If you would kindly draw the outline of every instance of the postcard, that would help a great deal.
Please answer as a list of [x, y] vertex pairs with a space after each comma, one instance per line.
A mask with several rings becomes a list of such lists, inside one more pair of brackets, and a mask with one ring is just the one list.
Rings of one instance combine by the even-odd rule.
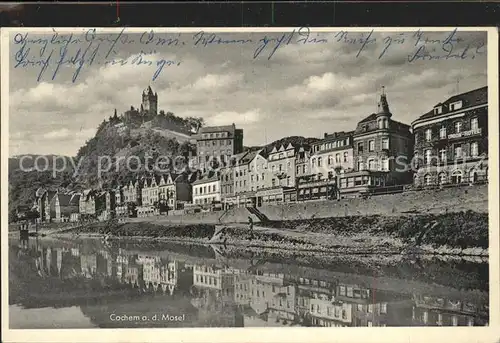
[[421, 28], [89, 28], [13, 28], [1, 30], [2, 136], [2, 252], [2, 339], [6, 342], [224, 341], [295, 342], [444, 340], [489, 342], [498, 339], [499, 314], [498, 155], [498, 32], [493, 28], [467, 27]]

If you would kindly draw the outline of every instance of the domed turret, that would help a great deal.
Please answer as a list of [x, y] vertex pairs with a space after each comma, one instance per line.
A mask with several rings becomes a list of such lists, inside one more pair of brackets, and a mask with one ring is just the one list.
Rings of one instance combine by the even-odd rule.
[[382, 116], [386, 116], [384, 117], [390, 118], [392, 115], [389, 109], [389, 105], [388, 104], [386, 95], [384, 89], [384, 87], [382, 87], [382, 92], [380, 98], [380, 100], [378, 104], [378, 108], [377, 117]]
[[377, 119], [378, 127], [380, 129], [388, 129], [390, 124], [390, 119], [392, 115], [392, 113], [390, 112], [388, 103], [386, 95], [384, 89], [384, 87], [382, 87], [382, 92], [380, 97], [380, 101], [378, 103], [378, 110], [376, 115]]

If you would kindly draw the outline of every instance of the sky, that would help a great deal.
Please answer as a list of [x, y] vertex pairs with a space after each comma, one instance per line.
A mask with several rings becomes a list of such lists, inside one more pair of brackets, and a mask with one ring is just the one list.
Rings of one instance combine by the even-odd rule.
[[[116, 34], [97, 34], [90, 43], [83, 35], [73, 35], [79, 41], [68, 45], [66, 59], [75, 56], [78, 49], [84, 49], [92, 43], [77, 78], [72, 81], [78, 66], [70, 63], [63, 64], [52, 81], [62, 46], [60, 40], [68, 36], [58, 31], [56, 39], [42, 50], [41, 39], [51, 39], [54, 34], [38, 35], [31, 33], [23, 39], [13, 31], [10, 35], [9, 98], [9, 155], [32, 154], [57, 154], [73, 156], [86, 141], [94, 136], [99, 123], [113, 114], [115, 108], [119, 114], [133, 107], [140, 107], [142, 90], [150, 85], [158, 94], [158, 109], [172, 112], [181, 117], [193, 116], [203, 117], [208, 125], [226, 125], [234, 123], [244, 130], [244, 146], [263, 145], [283, 137], [294, 135], [320, 138], [326, 133], [355, 129], [358, 122], [375, 111], [382, 85], [385, 89], [394, 120], [409, 124], [436, 104], [459, 92], [464, 92], [487, 85], [486, 56], [486, 32], [456, 32], [449, 41], [450, 32], [399, 33], [395, 32], [363, 33], [349, 32], [309, 33], [309, 42], [304, 43], [306, 30], [291, 37], [289, 44], [281, 43], [270, 60], [268, 57], [275, 43], [271, 40], [255, 59], [254, 54], [264, 38], [282, 37], [283, 33], [218, 33], [217, 37], [233, 43], [223, 44], [195, 44], [201, 34], [196, 33], [170, 34], [155, 32], [153, 37], [146, 33], [142, 39], [153, 38], [149, 44], [140, 44], [141, 33], [124, 33], [108, 55]], [[465, 58], [433, 59], [411, 58], [421, 48], [433, 56], [446, 55], [445, 49], [453, 46], [452, 54], [461, 54], [468, 45]], [[38, 81], [41, 64], [28, 63], [47, 59], [52, 50], [52, 55], [47, 68]], [[165, 65], [155, 81], [156, 61], [171, 60], [173, 65]], [[178, 46], [156, 44], [160, 38], [179, 38]], [[139, 54], [144, 61], [152, 61], [155, 65], [137, 64]], [[89, 62], [92, 51], [97, 51], [93, 62]], [[109, 61], [128, 61], [123, 65]]]

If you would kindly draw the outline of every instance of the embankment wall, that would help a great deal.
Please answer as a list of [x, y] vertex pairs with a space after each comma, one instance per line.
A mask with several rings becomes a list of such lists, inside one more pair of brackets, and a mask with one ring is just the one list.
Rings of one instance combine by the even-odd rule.
[[[399, 215], [403, 213], [434, 213], [457, 212], [468, 210], [484, 213], [488, 213], [488, 185], [478, 185], [468, 187], [450, 188], [440, 190], [418, 191], [407, 192], [398, 194], [373, 196], [367, 199], [349, 199], [295, 203], [283, 205], [272, 205], [260, 207], [257, 209], [270, 220], [288, 220], [368, 215]], [[208, 224], [231, 223], [246, 223], [250, 215], [255, 222], [260, 221], [255, 216], [250, 214], [245, 208], [236, 208], [223, 212], [212, 212], [184, 215], [137, 218], [129, 219], [133, 222], [146, 222], [184, 224], [194, 224], [203, 223]]]

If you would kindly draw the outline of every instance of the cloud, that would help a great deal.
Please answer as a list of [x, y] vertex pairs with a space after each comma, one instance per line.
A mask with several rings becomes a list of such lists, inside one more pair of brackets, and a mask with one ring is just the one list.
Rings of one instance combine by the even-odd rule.
[[207, 124], [217, 126], [220, 125], [228, 125], [234, 123], [237, 125], [248, 125], [253, 124], [257, 122], [262, 119], [261, 114], [259, 108], [254, 110], [250, 110], [245, 112], [225, 111], [216, 114], [212, 116], [207, 118]]
[[238, 74], [219, 75], [213, 74], [208, 74], [198, 79], [191, 87], [193, 90], [204, 91], [216, 91], [224, 89], [229, 89], [233, 87], [238, 85], [243, 79], [243, 74], [240, 73]]
[[[112, 65], [98, 65], [86, 66], [75, 84], [70, 81], [75, 68], [64, 68], [54, 81], [36, 82], [37, 68], [10, 68], [10, 82], [11, 87], [9, 129], [11, 147], [18, 153], [34, 152], [73, 153], [92, 135], [100, 122], [113, 114], [115, 107], [120, 114], [132, 106], [140, 107], [142, 90], [149, 85], [159, 94], [159, 110], [171, 111], [178, 115], [203, 117], [208, 125], [227, 125], [233, 123], [245, 130], [245, 145], [258, 145], [271, 140], [294, 134], [316, 137], [326, 131], [351, 130], [362, 119], [375, 110], [380, 87], [385, 85], [394, 119], [408, 123], [454, 92], [456, 80], [460, 79], [460, 90], [465, 91], [486, 85], [486, 61], [483, 57], [473, 60], [406, 63], [408, 52], [412, 45], [410, 39], [402, 45], [393, 45], [388, 55], [381, 59], [377, 58], [382, 48], [383, 38], [391, 34], [377, 34], [377, 42], [366, 47], [357, 58], [360, 45], [336, 41], [330, 32], [328, 44], [291, 44], [280, 47], [270, 61], [265, 58], [253, 59], [254, 45], [180, 49], [164, 48], [147, 57], [153, 61], [160, 58], [182, 61], [179, 66], [165, 67], [157, 79], [152, 81], [156, 66]], [[142, 47], [130, 45], [119, 51], [119, 57], [134, 59]], [[485, 35], [470, 34], [471, 39], [479, 39]], [[357, 39], [359, 34], [349, 33], [348, 38]], [[231, 34], [236, 40], [244, 34]], [[251, 37], [262, 35], [254, 33]]]

